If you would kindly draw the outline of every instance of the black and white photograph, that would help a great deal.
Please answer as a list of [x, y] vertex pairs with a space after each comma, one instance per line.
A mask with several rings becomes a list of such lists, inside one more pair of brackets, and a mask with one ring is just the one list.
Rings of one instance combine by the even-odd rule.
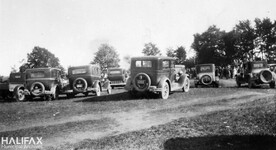
[[0, 150], [276, 150], [276, 0], [270, 0], [0, 0]]

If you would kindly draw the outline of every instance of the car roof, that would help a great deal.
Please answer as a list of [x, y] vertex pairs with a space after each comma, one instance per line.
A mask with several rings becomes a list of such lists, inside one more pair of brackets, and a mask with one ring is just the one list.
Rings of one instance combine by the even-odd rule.
[[197, 66], [210, 65], [216, 65], [214, 64], [209, 63], [207, 64], [198, 64]]
[[133, 57], [130, 59], [135, 60], [157, 60], [164, 59], [175, 60], [175, 58], [163, 56], [141, 56], [139, 57]]
[[29, 68], [31, 69], [26, 69], [26, 72], [30, 71], [39, 70], [43, 71], [48, 70], [62, 70], [58, 68]]
[[92, 67], [99, 67], [99, 65], [95, 64], [88, 64], [88, 65], [74, 66], [69, 67], [69, 69], [81, 68]]

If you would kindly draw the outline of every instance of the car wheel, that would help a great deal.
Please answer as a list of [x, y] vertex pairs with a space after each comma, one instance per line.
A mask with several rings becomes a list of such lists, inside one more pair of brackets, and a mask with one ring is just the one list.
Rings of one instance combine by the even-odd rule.
[[53, 100], [57, 100], [59, 97], [59, 92], [58, 88], [56, 88], [54, 93], [52, 95], [51, 99]]
[[107, 94], [111, 94], [112, 90], [111, 89], [113, 88], [109, 87], [107, 89]]
[[45, 91], [45, 86], [40, 82], [34, 82], [31, 86], [30, 90], [32, 95], [37, 96], [41, 96]]
[[207, 86], [208, 85], [212, 84], [212, 79], [210, 75], [204, 75], [200, 78], [202, 79], [200, 79], [202, 84]]
[[78, 78], [74, 80], [73, 83], [73, 90], [80, 93], [84, 92], [87, 88], [88, 85], [86, 80], [83, 78]]
[[184, 82], [184, 85], [182, 89], [183, 92], [188, 92], [190, 88], [190, 82], [189, 78], [186, 78]]
[[95, 92], [96, 96], [100, 96], [101, 94], [101, 92], [99, 84], [97, 84], [95, 88]]
[[239, 79], [236, 79], [236, 83], [238, 87], [241, 87], [241, 83], [237, 80]]
[[270, 82], [269, 86], [271, 87], [269, 88], [275, 88], [275, 82]]
[[141, 92], [143, 92], [147, 90], [151, 84], [151, 80], [149, 76], [150, 75], [148, 75], [145, 73], [139, 73], [134, 77], [132, 82], [135, 90]]
[[86, 98], [89, 94], [89, 92], [86, 92], [84, 94]]
[[24, 90], [22, 88], [18, 87], [14, 89], [14, 93], [15, 99], [16, 101], [21, 102], [25, 101], [26, 99], [24, 92]]
[[254, 86], [254, 81], [251, 81], [251, 79], [248, 83], [248, 88], [253, 88]]
[[71, 94], [66, 94], [67, 96], [67, 98], [74, 98], [75, 96], [76, 95], [69, 93]]
[[162, 91], [160, 93], [160, 98], [164, 99], [168, 99], [170, 91], [169, 86], [170, 85], [166, 82], [165, 82], [162, 87]]

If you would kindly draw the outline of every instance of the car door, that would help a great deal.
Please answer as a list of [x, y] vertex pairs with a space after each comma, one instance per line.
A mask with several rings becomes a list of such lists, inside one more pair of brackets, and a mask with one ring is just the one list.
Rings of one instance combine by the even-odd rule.
[[170, 60], [163, 60], [162, 63], [162, 71], [164, 75], [165, 76], [169, 78], [169, 80], [171, 75]]
[[175, 62], [176, 61], [172, 60], [170, 62], [170, 75], [169, 80], [170, 78], [171, 82], [175, 82], [176, 80], [177, 73], [177, 69], [175, 67]]

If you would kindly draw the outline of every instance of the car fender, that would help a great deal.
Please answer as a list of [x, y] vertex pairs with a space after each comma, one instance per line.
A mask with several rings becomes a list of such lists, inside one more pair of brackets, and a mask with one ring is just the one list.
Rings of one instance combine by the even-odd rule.
[[170, 92], [171, 90], [171, 81], [169, 80], [170, 79], [164, 76], [163, 77], [162, 76], [160, 80], [159, 80], [157, 88], [162, 88], [164, 83], [168, 81], [169, 82]]

